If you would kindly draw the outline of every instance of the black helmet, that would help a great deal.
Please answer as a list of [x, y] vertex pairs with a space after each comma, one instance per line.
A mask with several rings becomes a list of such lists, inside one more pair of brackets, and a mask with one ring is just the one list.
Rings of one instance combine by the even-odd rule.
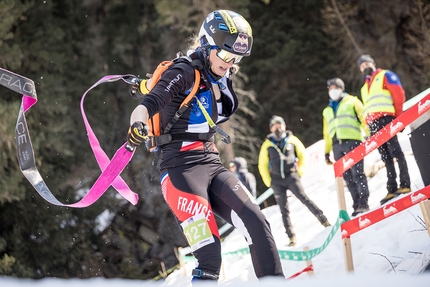
[[248, 22], [240, 14], [227, 10], [217, 10], [212, 12], [207, 16], [202, 25], [199, 34], [200, 43], [203, 48], [207, 48], [207, 46], [218, 46], [219, 48], [231, 53], [242, 56], [250, 56], [253, 41], [252, 30]]
[[345, 91], [345, 85], [343, 81], [339, 78], [332, 78], [334, 79], [329, 79], [327, 82], [327, 84], [328, 88], [333, 85], [337, 86], [339, 88], [343, 91]]

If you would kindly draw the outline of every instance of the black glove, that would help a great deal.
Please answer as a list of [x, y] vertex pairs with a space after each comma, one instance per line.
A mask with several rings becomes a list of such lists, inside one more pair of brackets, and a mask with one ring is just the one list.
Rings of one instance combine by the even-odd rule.
[[333, 163], [330, 159], [330, 154], [325, 154], [325, 161], [327, 165], [333, 165]]
[[142, 80], [143, 79], [135, 78], [134, 79], [134, 83], [131, 87], [130, 92], [130, 96], [135, 99], [141, 98], [145, 96], [140, 92], [140, 87]]
[[149, 131], [147, 125], [142, 122], [138, 121], [133, 123], [129, 129], [127, 136], [127, 141], [129, 150], [132, 150], [148, 139], [148, 135], [147, 137]]

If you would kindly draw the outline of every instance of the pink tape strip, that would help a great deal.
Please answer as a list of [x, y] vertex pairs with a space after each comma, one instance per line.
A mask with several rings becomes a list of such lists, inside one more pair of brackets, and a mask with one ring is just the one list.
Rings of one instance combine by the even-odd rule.
[[[102, 173], [92, 187], [85, 197], [78, 202], [74, 204], [66, 205], [66, 206], [79, 208], [86, 207], [92, 204], [100, 198], [109, 187], [113, 181], [118, 180], [119, 175], [131, 159], [134, 153], [127, 150], [124, 144], [115, 154], [112, 159], [111, 164], [106, 165]], [[135, 198], [128, 195], [130, 194], [124, 194], [132, 200], [138, 200], [137, 193]]]
[[[83, 110], [83, 101], [86, 94], [90, 90], [96, 86], [104, 82], [111, 82], [121, 79], [128, 83], [127, 79], [122, 76], [106, 76], [93, 85], [84, 95], [81, 102], [82, 113], [88, 134], [91, 146], [101, 169], [102, 173], [95, 183], [87, 193], [79, 202], [72, 204], [64, 204], [57, 200], [44, 181], [35, 164], [34, 153], [28, 128], [25, 116], [25, 112], [37, 103], [37, 99], [36, 92], [33, 81], [22, 76], [1, 68], [0, 69], [0, 85], [23, 95], [23, 96], [15, 130], [18, 160], [20, 168], [23, 174], [37, 191], [44, 199], [52, 204], [60, 206], [77, 207], [86, 207], [94, 203], [112, 185], [129, 201], [133, 204], [136, 204], [138, 200], [138, 195], [130, 190], [126, 183], [119, 176], [132, 157], [135, 151], [126, 150], [126, 143], [117, 151], [111, 161], [101, 148], [97, 139], [90, 126]], [[124, 75], [130, 77], [135, 78], [133, 75]]]
[[36, 104], [37, 100], [36, 98], [27, 95], [23, 95], [22, 104], [24, 113], [29, 109], [35, 104]]
[[[99, 142], [89, 123], [84, 110], [84, 101], [87, 94], [90, 90], [104, 82], [112, 82], [121, 79], [126, 76], [135, 76], [131, 75], [110, 75], [102, 78], [87, 90], [83, 95], [80, 104], [81, 112], [83, 119], [86, 128], [89, 141], [91, 147], [95, 156], [97, 162], [102, 171], [104, 171], [110, 162], [109, 158], [101, 147]], [[112, 186], [125, 198], [134, 205], [138, 203], [138, 194], [134, 193], [129, 187], [125, 181], [119, 176], [112, 182]]]

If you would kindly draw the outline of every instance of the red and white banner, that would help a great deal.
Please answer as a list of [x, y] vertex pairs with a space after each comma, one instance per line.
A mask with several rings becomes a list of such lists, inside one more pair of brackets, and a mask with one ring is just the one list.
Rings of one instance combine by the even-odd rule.
[[342, 177], [343, 173], [353, 166], [371, 152], [386, 142], [393, 137], [399, 132], [403, 130], [404, 128], [430, 109], [430, 93], [429, 93], [417, 103], [403, 113], [389, 124], [368, 139], [356, 148], [334, 163], [334, 167], [335, 177]]
[[430, 185], [420, 190], [410, 193], [392, 202], [380, 207], [377, 209], [372, 211], [356, 217], [346, 222], [341, 225], [341, 230], [342, 238], [348, 238], [353, 234], [361, 230], [400, 212], [410, 207], [430, 198]]

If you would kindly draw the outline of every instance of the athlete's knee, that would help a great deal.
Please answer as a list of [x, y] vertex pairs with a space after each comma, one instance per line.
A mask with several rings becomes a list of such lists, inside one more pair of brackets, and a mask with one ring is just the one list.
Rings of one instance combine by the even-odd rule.
[[251, 235], [253, 232], [253, 230], [259, 232], [266, 226], [269, 225], [268, 220], [267, 222], [266, 218], [260, 209], [259, 206], [250, 202], [247, 202], [244, 206], [240, 213], [238, 214], [245, 226], [245, 227]]

